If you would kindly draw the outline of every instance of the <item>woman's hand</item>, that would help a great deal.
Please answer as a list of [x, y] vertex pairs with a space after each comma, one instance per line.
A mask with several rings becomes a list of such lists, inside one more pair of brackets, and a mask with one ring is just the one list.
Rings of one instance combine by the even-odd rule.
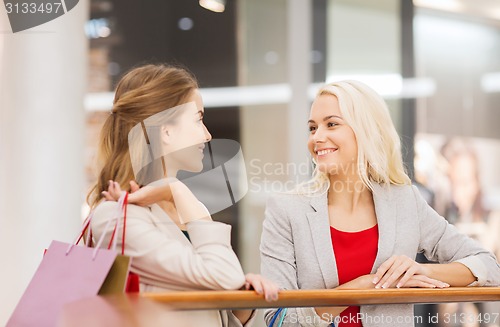
[[[252, 274], [250, 273], [245, 275], [245, 282], [244, 289], [248, 290], [253, 289], [259, 294], [265, 294], [265, 300], [269, 302], [278, 300], [278, 295], [279, 289], [277, 285], [271, 281], [262, 276], [258, 274]], [[254, 310], [231, 310], [237, 319], [244, 325], [248, 322]]]
[[[433, 279], [424, 275], [419, 275], [417, 274], [410, 277], [405, 283], [400, 285], [399, 287], [404, 288], [418, 287], [423, 288], [445, 288], [450, 286], [447, 284], [435, 279]], [[359, 277], [353, 280], [343, 284], [337, 287], [336, 289], [370, 289], [376, 287], [373, 282], [374, 278], [378, 275], [374, 274], [367, 274]], [[397, 279], [394, 283], [390, 284], [388, 288], [392, 288], [396, 287], [401, 281], [401, 279]]]
[[[131, 192], [128, 197], [128, 203], [140, 206], [146, 206], [163, 201], [173, 202], [179, 215], [179, 223], [184, 224], [198, 220], [212, 221], [210, 214], [207, 210], [198, 200], [185, 184], [174, 178], [159, 180], [141, 188], [133, 181], [130, 182], [130, 186]], [[122, 193], [119, 183], [113, 181], [109, 181], [108, 190], [101, 193], [107, 201], [117, 201]]]
[[372, 282], [375, 284], [375, 288], [385, 288], [394, 287], [393, 285], [398, 288], [403, 287], [438, 287], [442, 288], [450, 286], [449, 285], [440, 281], [428, 277], [429, 274], [425, 266], [418, 263], [409, 257], [402, 255], [395, 255], [390, 258], [381, 265], [377, 270]]
[[[106, 191], [101, 192], [106, 201], [118, 201], [119, 198], [122, 192], [123, 192], [118, 182], [115, 182], [111, 180], [108, 183], [108, 190]], [[134, 193], [136, 191], [140, 188], [135, 181], [130, 181], [130, 189], [131, 189], [130, 193]]]
[[270, 302], [278, 300], [278, 296], [279, 288], [275, 283], [262, 276], [258, 274], [252, 274], [250, 273], [245, 275], [245, 282], [244, 289], [248, 290], [253, 289], [259, 294], [264, 294], [266, 301]]
[[[130, 181], [130, 193], [128, 199], [128, 203], [140, 206], [147, 206], [158, 202], [164, 200], [168, 201], [172, 200], [172, 193], [170, 183], [160, 181], [153, 185], [149, 185], [141, 188], [135, 181]], [[107, 201], [117, 201], [123, 191], [118, 183], [110, 180], [107, 191], [103, 191], [102, 194]]]
[[[443, 288], [449, 286], [449, 285], [440, 281], [428, 277], [424, 275], [418, 275], [416, 274], [409, 277], [403, 285], [401, 282], [401, 278], [396, 279], [393, 283], [387, 285], [392, 288], [401, 283], [399, 287]], [[376, 274], [371, 274], [363, 275], [339, 286], [335, 288], [340, 290], [355, 289], [357, 290], [362, 289], [372, 289], [376, 287], [374, 281], [379, 278], [378, 275], [380, 267]], [[330, 321], [335, 317], [341, 314], [347, 307], [345, 306], [338, 307], [318, 307], [314, 308], [317, 314], [324, 319], [323, 317], [330, 317]], [[386, 271], [392, 267], [390, 266]]]
[[367, 275], [363, 275], [343, 284], [335, 288], [338, 289], [369, 289], [374, 288], [374, 284], [372, 283], [373, 279], [376, 276], [373, 274], [369, 274]]
[[399, 287], [403, 288], [409, 288], [413, 287], [422, 288], [446, 288], [450, 286], [450, 285], [441, 281], [434, 279], [431, 278], [424, 275], [414, 275], [405, 283], [400, 285]]

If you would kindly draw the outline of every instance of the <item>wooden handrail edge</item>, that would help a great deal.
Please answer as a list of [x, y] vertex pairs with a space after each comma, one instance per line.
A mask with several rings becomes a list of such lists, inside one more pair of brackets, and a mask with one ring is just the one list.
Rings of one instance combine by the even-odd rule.
[[156, 293], [141, 293], [140, 296], [157, 302], [166, 304], [170, 307], [179, 310], [222, 309], [265, 308], [290, 307], [369, 305], [381, 304], [422, 303], [472, 302], [500, 301], [500, 287], [452, 287], [443, 289], [410, 288], [404, 289], [391, 289], [335, 290], [285, 290], [280, 292], [278, 301], [266, 302], [264, 296], [258, 294], [254, 291], [191, 291]]

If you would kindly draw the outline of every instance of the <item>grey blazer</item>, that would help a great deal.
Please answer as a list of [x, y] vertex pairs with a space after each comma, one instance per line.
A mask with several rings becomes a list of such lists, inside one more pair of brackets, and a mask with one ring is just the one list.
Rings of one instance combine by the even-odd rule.
[[[282, 194], [270, 198], [267, 204], [260, 248], [261, 254], [261, 273], [278, 284], [283, 289], [330, 289], [338, 286], [338, 274], [330, 234], [326, 193], [312, 197], [300, 195]], [[382, 186], [375, 184], [373, 194], [379, 232], [378, 251], [371, 273], [375, 272], [379, 266], [393, 255], [405, 255], [415, 259], [417, 253], [422, 253], [430, 260], [442, 263], [460, 262], [468, 267], [477, 279], [471, 286], [496, 286], [500, 284], [500, 266], [493, 255], [484, 249], [475, 241], [457, 232], [456, 228], [435, 212], [425, 201], [414, 186]], [[361, 306], [361, 318], [365, 327], [378, 326], [414, 326], [413, 304], [399, 304], [397, 305], [371, 305]], [[329, 326], [316, 313], [313, 308], [289, 308], [283, 326]], [[268, 325], [275, 309], [265, 311], [265, 320]]]

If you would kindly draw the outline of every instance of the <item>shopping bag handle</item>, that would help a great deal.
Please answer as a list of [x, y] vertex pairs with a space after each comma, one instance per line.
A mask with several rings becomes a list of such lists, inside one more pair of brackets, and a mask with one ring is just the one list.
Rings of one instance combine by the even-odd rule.
[[[86, 220], [88, 220], [84, 223], [84, 227], [81, 233], [76, 242], [74, 242], [68, 246], [67, 250], [65, 254], [66, 255], [68, 255], [73, 247], [78, 243], [86, 229], [88, 228], [89, 236], [89, 238], [91, 234], [90, 227], [91, 220], [93, 216], [93, 212]], [[102, 236], [100, 238], [95, 249], [94, 250], [93, 257], [92, 259], [94, 260], [97, 254], [97, 251], [99, 247], [102, 243], [105, 235], [105, 231]], [[109, 227], [111, 220], [108, 220], [104, 229], [106, 231]]]
[[[93, 217], [94, 212], [92, 211], [86, 219], [83, 224], [84, 226], [79, 236], [75, 242], [69, 245], [65, 255], [68, 255], [73, 247], [74, 246], [79, 243], [86, 230], [87, 232], [87, 246], [89, 246], [91, 240], [90, 239], [92, 234], [90, 225]], [[106, 224], [103, 233], [99, 239], [94, 249], [92, 259], [94, 260], [102, 244], [107, 231], [111, 223], [112, 219], [109, 219]], [[124, 208], [126, 215], [126, 205], [128, 198], [128, 192], [123, 192], [118, 201], [119, 208]], [[113, 239], [116, 230], [121, 216], [121, 210], [119, 210], [117, 214], [115, 226], [110, 244]], [[113, 249], [116, 249], [116, 238], [115, 240]], [[122, 244], [122, 254], [124, 250], [124, 244]]]
[[118, 202], [118, 212], [115, 225], [110, 241], [108, 245], [108, 249], [116, 249], [117, 241], [118, 237], [115, 237], [115, 235], [119, 225], [120, 219], [123, 213], [122, 237], [121, 254], [124, 255], [125, 242], [126, 222], [127, 212], [128, 196], [128, 192], [123, 192]]
[[[128, 199], [128, 192], [123, 192], [118, 200], [118, 208], [119, 208], [116, 214], [116, 218], [115, 227], [112, 234], [112, 238], [110, 241], [110, 245], [113, 240], [113, 239], [122, 214], [122, 209], [125, 202], [125, 199]], [[110, 223], [113, 219], [111, 218], [112, 219], [108, 219], [107, 223], [103, 232], [94, 250], [93, 255], [93, 259], [95, 259], [103, 241], [106, 234], [106, 232]], [[111, 249], [115, 250], [116, 248], [116, 238], [113, 243], [113, 248]]]
[[66, 254], [67, 256], [75, 244], [76, 246], [81, 240], [86, 231], [87, 231], [87, 235], [86, 246], [90, 246], [90, 244], [92, 236], [90, 225], [94, 214], [94, 211], [92, 210], [84, 221], [82, 225], [83, 225], [82, 229], [79, 235], [73, 243], [69, 245], [65, 254]]
[[94, 212], [95, 211], [91, 211], [87, 217], [84, 221], [82, 225], [83, 225], [83, 227], [80, 234], [77, 239], [74, 243], [74, 245], [77, 245], [80, 241], [87, 230], [86, 246], [89, 247], [91, 242], [92, 235], [90, 225]]

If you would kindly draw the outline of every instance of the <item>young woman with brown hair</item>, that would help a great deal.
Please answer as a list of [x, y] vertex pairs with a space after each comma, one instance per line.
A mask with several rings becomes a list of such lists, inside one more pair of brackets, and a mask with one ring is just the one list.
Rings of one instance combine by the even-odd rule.
[[[277, 286], [258, 275], [244, 273], [230, 243], [231, 226], [212, 220], [208, 211], [182, 182], [175, 179], [178, 170], [197, 172], [201, 170], [204, 144], [212, 139], [203, 122], [204, 108], [195, 78], [184, 69], [163, 65], [147, 65], [130, 70], [117, 85], [113, 108], [102, 129], [99, 152], [100, 170], [97, 182], [87, 198], [95, 213], [91, 225], [96, 239], [106, 232], [105, 242], [111, 238], [111, 231], [104, 231], [107, 221], [116, 217], [117, 205], [114, 201], [123, 189], [131, 192], [127, 212], [125, 254], [132, 257], [131, 271], [140, 276], [140, 290], [147, 292], [191, 290], [227, 290], [253, 287], [258, 293], [263, 293], [268, 300], [277, 299]], [[248, 326], [255, 316], [251, 310], [226, 311], [190, 311], [184, 317], [192, 326]], [[162, 184], [158, 187], [151, 186], [152, 182]]]

